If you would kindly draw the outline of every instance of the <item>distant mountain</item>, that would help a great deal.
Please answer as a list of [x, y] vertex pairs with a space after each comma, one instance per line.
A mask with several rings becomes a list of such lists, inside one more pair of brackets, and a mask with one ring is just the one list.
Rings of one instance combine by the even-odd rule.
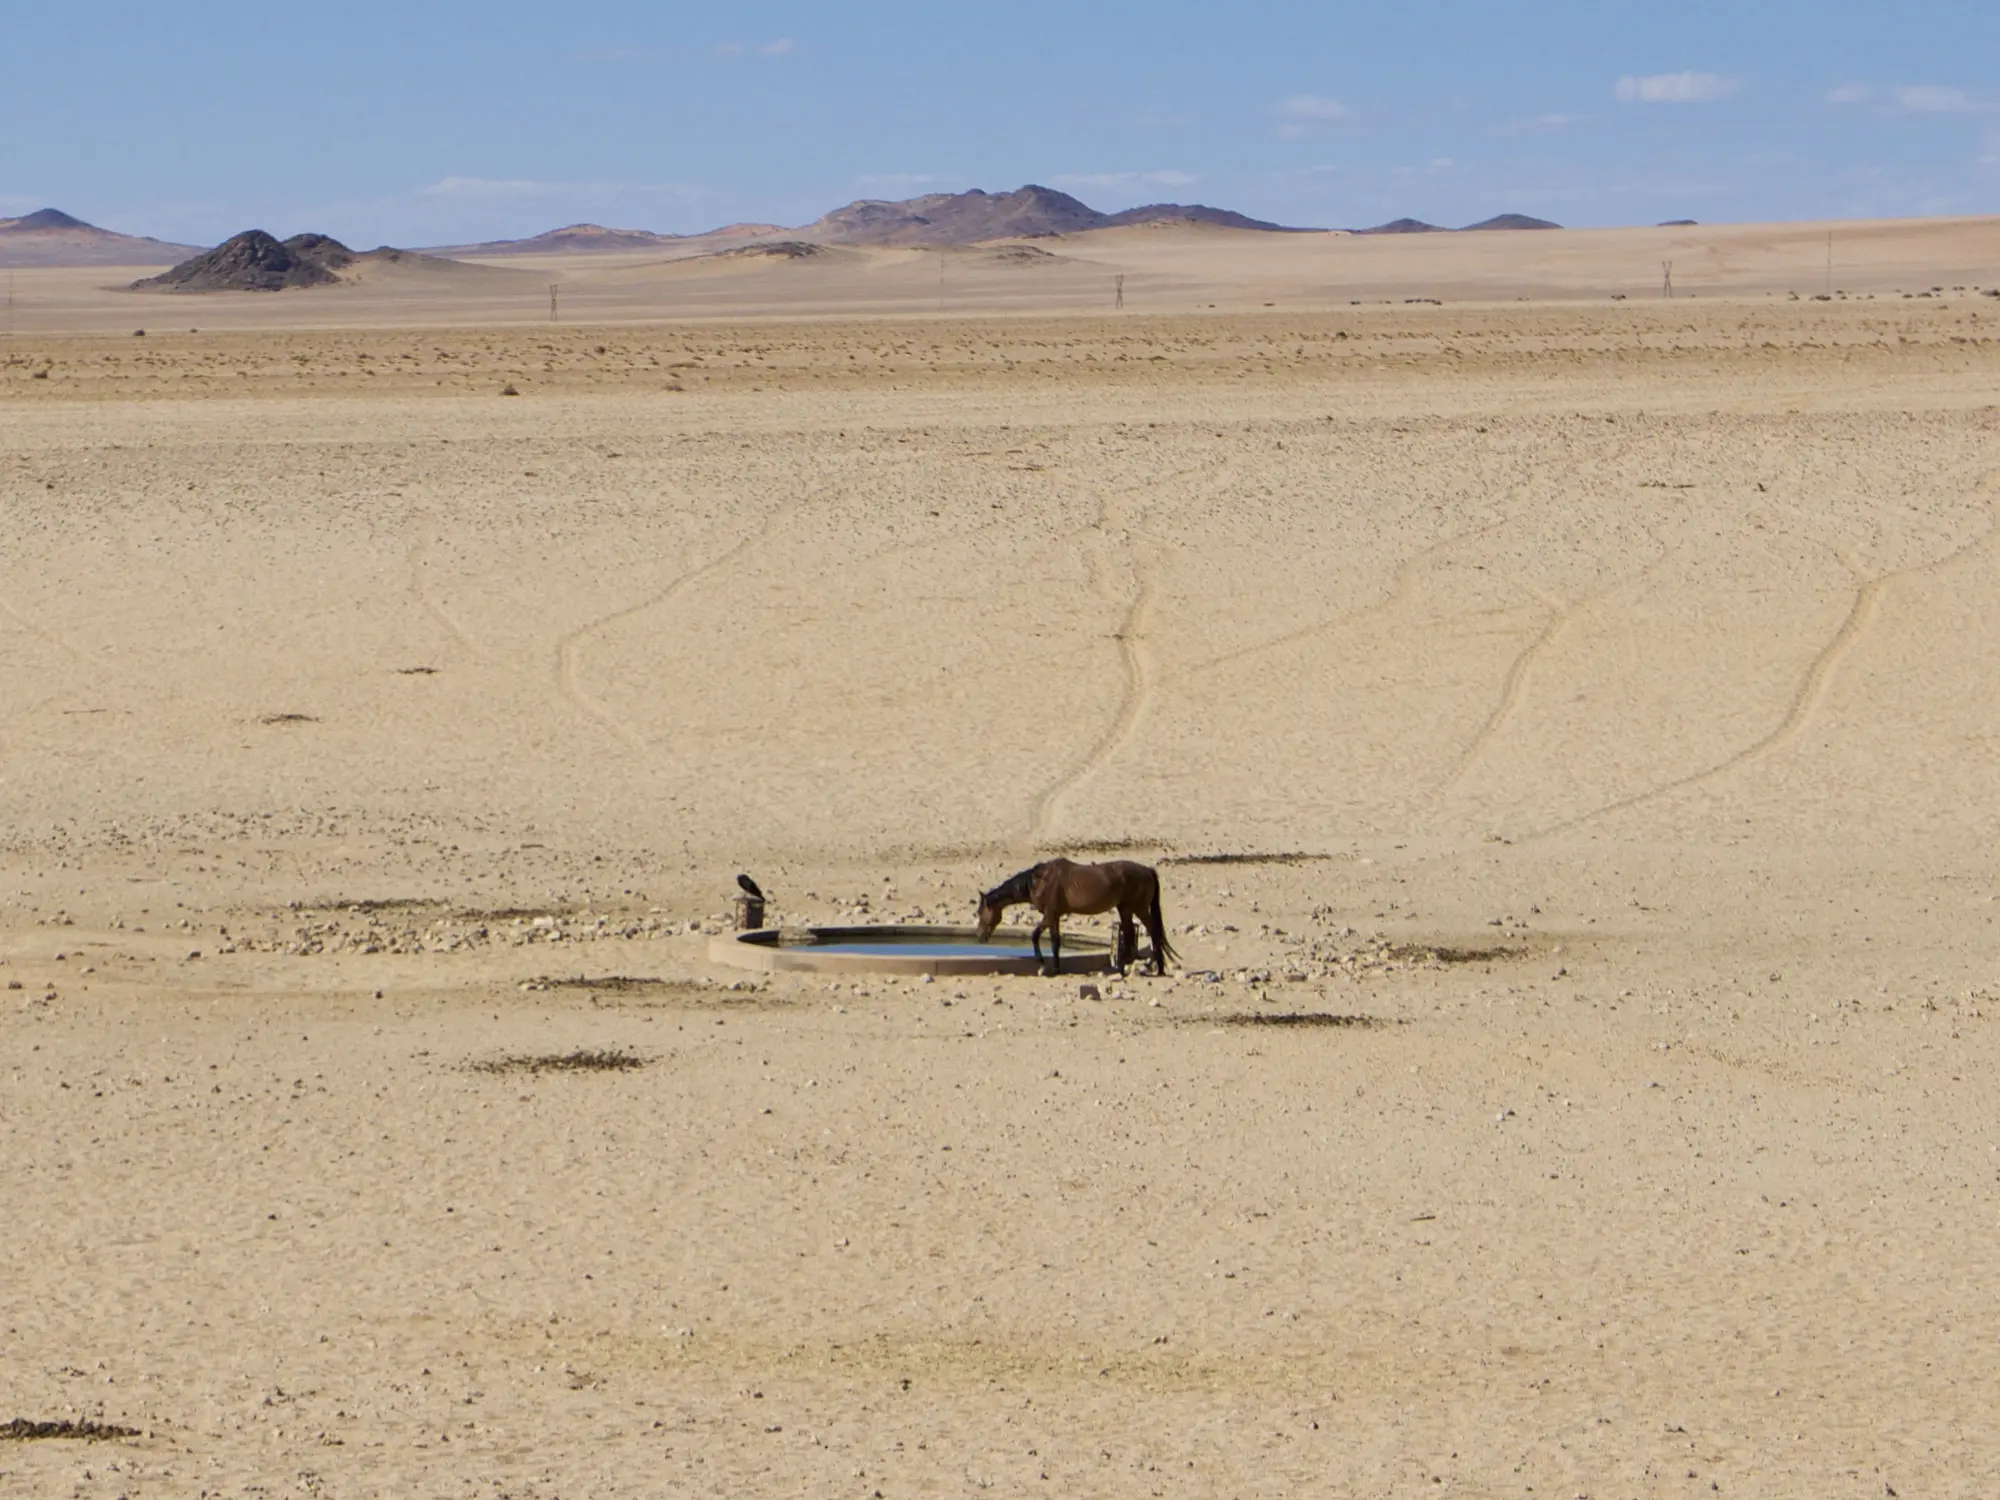
[[426, 253], [457, 258], [549, 254], [586, 254], [658, 251], [664, 254], [683, 254], [727, 247], [786, 232], [779, 226], [764, 224], [734, 224], [696, 235], [662, 234], [644, 230], [611, 228], [580, 222], [524, 239], [495, 241], [435, 248]]
[[104, 230], [55, 208], [45, 208], [18, 218], [0, 218], [0, 267], [77, 267], [122, 265], [143, 266], [174, 262], [196, 252], [199, 248]]
[[1353, 233], [1360, 235], [1433, 233], [1448, 232], [1443, 227], [1405, 216], [1377, 226], [1354, 230]]
[[1094, 229], [1152, 222], [1190, 221], [1227, 227], [1275, 231], [1283, 226], [1203, 205], [1156, 204], [1109, 214], [1094, 209], [1067, 193], [1031, 183], [1004, 195], [975, 189], [955, 194], [929, 194], [905, 200], [861, 200], [851, 203], [792, 233], [799, 238], [844, 245], [913, 246], [968, 244], [991, 240], [1066, 234]]
[[1463, 232], [1471, 232], [1493, 230], [1548, 230], [1562, 228], [1559, 224], [1543, 219], [1516, 213], [1505, 213], [1464, 227]]
[[527, 255], [656, 252], [671, 258], [693, 257], [774, 241], [849, 246], [924, 246], [972, 244], [988, 240], [1057, 235], [1091, 229], [1150, 223], [1188, 222], [1246, 230], [1285, 232], [1287, 227], [1208, 205], [1152, 204], [1111, 213], [1103, 213], [1058, 190], [1031, 184], [1009, 193], [992, 194], [976, 189], [961, 193], [935, 193], [904, 200], [856, 200], [799, 229], [759, 223], [738, 223], [697, 234], [681, 235], [577, 223], [528, 238], [436, 247], [426, 253], [465, 259]]
[[1351, 232], [1363, 235], [1472, 232], [1496, 230], [1549, 230], [1563, 227], [1554, 222], [1516, 213], [1505, 213], [1468, 226], [1456, 231], [1413, 218], [1399, 218], [1383, 224]]
[[53, 229], [89, 229], [94, 227], [75, 217], [52, 207], [47, 207], [20, 218], [0, 220], [0, 230], [13, 231]]
[[1202, 205], [1152, 204], [1105, 215], [1105, 227], [1146, 223], [1191, 222], [1230, 228], [1271, 232], [1306, 232], [1272, 222], [1253, 218], [1237, 212]]
[[1690, 218], [1662, 221], [1655, 227], [1694, 227], [1698, 225], [1698, 221]]
[[132, 282], [130, 290], [167, 293], [274, 292], [372, 280], [388, 275], [454, 274], [460, 278], [528, 277], [530, 273], [489, 267], [470, 267], [451, 260], [384, 246], [369, 252], [356, 252], [328, 235], [301, 233], [281, 242], [265, 231], [252, 229], [236, 235], [216, 249], [196, 255], [160, 275]]
[[886, 246], [961, 244], [996, 239], [1067, 233], [1102, 226], [1107, 217], [1064, 192], [1030, 184], [1007, 194], [992, 194], [976, 189], [960, 194], [935, 193], [900, 201], [860, 200], [834, 210], [796, 232], [798, 237], [832, 244]]

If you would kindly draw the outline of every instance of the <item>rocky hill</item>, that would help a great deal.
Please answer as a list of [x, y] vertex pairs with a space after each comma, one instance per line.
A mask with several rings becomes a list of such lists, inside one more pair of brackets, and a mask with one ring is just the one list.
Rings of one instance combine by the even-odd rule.
[[171, 243], [102, 229], [55, 208], [45, 208], [17, 218], [0, 218], [0, 267], [129, 266], [157, 265], [177, 261], [197, 252], [199, 247]]
[[858, 200], [830, 212], [798, 231], [796, 237], [834, 244], [892, 246], [972, 243], [985, 240], [1063, 233], [1100, 226], [1106, 217], [1066, 193], [1030, 184], [1007, 194], [990, 194], [977, 189], [957, 194], [935, 193], [904, 200]]
[[325, 234], [302, 233], [281, 242], [265, 231], [252, 229], [237, 235], [215, 249], [195, 256], [161, 274], [131, 283], [131, 290], [168, 293], [273, 292], [375, 280], [390, 276], [454, 274], [459, 277], [527, 277], [529, 273], [486, 267], [470, 267], [448, 259], [385, 247], [359, 253]]
[[1560, 225], [1552, 221], [1516, 213], [1504, 213], [1465, 227], [1463, 232], [1495, 230], [1544, 230], [1559, 229]]
[[339, 271], [353, 262], [353, 252], [332, 237], [304, 233], [282, 242], [261, 229], [241, 232], [213, 250], [192, 257], [159, 275], [132, 283], [133, 290], [195, 293], [218, 291], [276, 291], [335, 283]]
[[1506, 213], [1489, 218], [1456, 231], [1407, 216], [1368, 228], [1352, 230], [1355, 235], [1471, 232], [1495, 230], [1541, 230], [1560, 229], [1560, 225], [1550, 221], [1516, 213]]
[[1276, 231], [1284, 227], [1205, 205], [1155, 204], [1107, 215], [1066, 193], [1032, 183], [1005, 194], [990, 194], [977, 189], [955, 194], [931, 194], [905, 200], [859, 200], [834, 211], [792, 233], [797, 237], [832, 244], [905, 246], [967, 244], [990, 240], [1065, 234], [1120, 225], [1180, 220], [1240, 228]]
[[1258, 219], [1233, 211], [1203, 205], [1151, 204], [1105, 215], [1106, 226], [1151, 223], [1183, 222], [1205, 224], [1228, 228], [1273, 232], [1310, 232]]
[[1044, 236], [1132, 224], [1186, 222], [1246, 230], [1281, 231], [1287, 227], [1203, 204], [1152, 204], [1111, 213], [1102, 212], [1059, 190], [1033, 184], [997, 195], [976, 189], [961, 193], [935, 193], [902, 200], [856, 200], [798, 228], [741, 222], [698, 234], [678, 235], [586, 224], [570, 225], [528, 238], [439, 247], [429, 253], [460, 258], [625, 252], [656, 250], [668, 258], [693, 257], [763, 242], [899, 247], [973, 244], [989, 240]]

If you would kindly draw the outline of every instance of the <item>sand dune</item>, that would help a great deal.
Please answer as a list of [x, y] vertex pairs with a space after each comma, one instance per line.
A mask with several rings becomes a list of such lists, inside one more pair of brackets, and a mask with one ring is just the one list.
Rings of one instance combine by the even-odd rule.
[[[172, 302], [204, 331], [128, 330], [163, 306], [50, 275], [0, 348], [0, 683], [1, 1258], [13, 1269], [0, 1418], [93, 1418], [140, 1434], [114, 1443], [0, 1442], [0, 1490], [27, 1493], [800, 1493], [1915, 1494], [1971, 1492], [1995, 1466], [1996, 934], [1990, 851], [2000, 830], [1998, 303], [1975, 292], [1985, 221], [1837, 230], [1836, 302], [1783, 296], [1811, 229], [1275, 239], [1130, 229], [1034, 243], [1052, 264], [945, 263], [997, 316], [935, 316], [937, 256], [901, 251], [680, 266], [593, 260], [561, 293], [605, 321], [510, 327], [522, 298], [461, 282]], [[966, 915], [977, 889], [1047, 851], [1122, 851], [1160, 864], [1182, 970], [1082, 1000], [1073, 982], [745, 981], [705, 957], [735, 870], [755, 872], [783, 921]], [[1610, 303], [1618, 270], [1665, 247], [1704, 296]], [[1176, 311], [1066, 311], [1113, 267]], [[1483, 304], [1404, 305], [1453, 278]], [[634, 1066], [555, 1070], [581, 1051]]]

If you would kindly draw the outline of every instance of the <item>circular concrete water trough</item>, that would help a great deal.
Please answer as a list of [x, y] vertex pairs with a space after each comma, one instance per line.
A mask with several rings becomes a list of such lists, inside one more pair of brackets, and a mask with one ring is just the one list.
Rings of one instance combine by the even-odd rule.
[[[882, 925], [846, 927], [766, 928], [713, 936], [708, 953], [713, 961], [766, 971], [924, 975], [1039, 974], [1027, 929], [999, 929], [982, 945], [969, 928]], [[1111, 947], [1099, 939], [1064, 933], [1062, 973], [1102, 973], [1112, 969]]]

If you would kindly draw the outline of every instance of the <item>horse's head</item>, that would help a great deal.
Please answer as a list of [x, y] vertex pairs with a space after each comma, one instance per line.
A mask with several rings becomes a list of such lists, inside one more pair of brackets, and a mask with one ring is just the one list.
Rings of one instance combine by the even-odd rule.
[[976, 940], [982, 943], [988, 941], [1004, 914], [1005, 908], [996, 900], [993, 891], [981, 895], [977, 909], [975, 929]]

